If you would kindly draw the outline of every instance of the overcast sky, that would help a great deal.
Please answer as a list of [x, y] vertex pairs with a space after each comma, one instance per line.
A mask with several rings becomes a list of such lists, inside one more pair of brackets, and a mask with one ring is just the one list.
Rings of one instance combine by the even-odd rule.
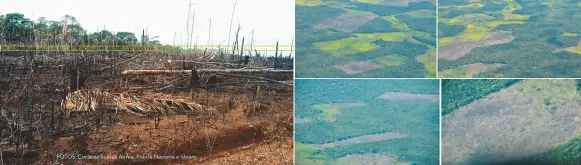
[[[174, 44], [174, 33], [177, 33], [176, 44], [186, 44], [186, 25], [189, 0], [72, 0], [3, 0], [0, 10], [3, 14], [17, 12], [22, 13], [27, 17], [36, 19], [42, 16], [50, 20], [60, 20], [65, 13], [74, 16], [77, 20], [87, 31], [92, 32], [103, 29], [104, 24], [107, 30], [116, 31], [127, 31], [134, 32], [138, 38], [141, 34], [141, 30], [147, 27], [150, 36], [160, 36], [159, 40], [165, 44]], [[277, 40], [280, 45], [290, 45], [294, 35], [294, 0], [238, 0], [231, 33], [235, 33], [238, 23], [241, 25], [240, 35], [246, 37], [246, 43], [249, 44], [252, 29], [255, 30], [254, 45], [274, 45]], [[208, 41], [209, 19], [211, 19], [211, 44], [219, 44], [224, 41], [223, 46], [227, 41], [233, 5], [232, 0], [192, 0], [192, 10], [196, 9], [193, 42], [198, 36], [198, 43], [206, 45]], [[234, 34], [230, 42], [234, 42]]]

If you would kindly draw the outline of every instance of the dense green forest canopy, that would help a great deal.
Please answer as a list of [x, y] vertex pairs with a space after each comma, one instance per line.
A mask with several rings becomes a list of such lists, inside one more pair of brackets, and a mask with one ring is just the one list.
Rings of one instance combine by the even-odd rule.
[[[302, 80], [296, 80], [296, 96], [295, 114], [296, 120], [310, 121], [295, 125], [295, 133], [297, 164], [328, 164], [348, 155], [359, 154], [395, 154], [400, 162], [412, 162], [418, 164], [438, 164], [439, 108], [438, 102], [424, 102], [413, 100], [398, 100], [380, 99], [379, 96], [386, 92], [399, 92], [417, 94], [439, 95], [439, 81], [434, 80]], [[381, 134], [387, 132], [393, 132], [405, 134], [404, 138], [376, 141], [325, 148], [317, 148], [321, 145], [367, 135]], [[322, 118], [332, 110], [335, 120], [330, 121]], [[356, 103], [356, 106], [337, 106], [337, 109], [326, 109], [334, 105], [342, 105], [346, 103]]]
[[483, 98], [489, 94], [500, 90], [514, 84], [521, 80], [517, 79], [442, 79], [442, 115], [448, 114], [461, 107], [479, 99]]
[[435, 7], [434, 2], [422, 1], [409, 1], [401, 0], [393, 1], [375, 0], [371, 1], [355, 0], [296, 0], [295, 14], [297, 50], [296, 51], [296, 77], [435, 77], [436, 67], [435, 43], [436, 31]]

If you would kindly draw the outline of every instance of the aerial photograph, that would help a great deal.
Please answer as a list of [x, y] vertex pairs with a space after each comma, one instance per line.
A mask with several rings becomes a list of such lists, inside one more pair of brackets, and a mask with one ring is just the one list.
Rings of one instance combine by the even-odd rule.
[[439, 165], [439, 80], [378, 80], [356, 79], [297, 79], [295, 83], [295, 99], [295, 165], [350, 165], [354, 164], [365, 165], [390, 164], [395, 165]]
[[296, 27], [296, 78], [303, 78], [436, 78], [436, 0], [296, 0], [296, 13], [295, 17]]
[[447, 78], [467, 78], [472, 77], [493, 78], [581, 78], [581, 27], [581, 3], [577, 0], [440, 0], [438, 8], [438, 77]]
[[[0, 8], [0, 165], [45, 164], [194, 164], [223, 165], [258, 164], [293, 165], [293, 120], [294, 2], [290, 0], [267, 0], [241, 1], [235, 0], [176, 0], [168, 1], [114, 0], [88, 1], [60, 0], [24, 0], [20, 1], [2, 1]], [[263, 21], [274, 16], [281, 20]], [[265, 7], [256, 11], [256, 6]]]
[[452, 165], [578, 165], [581, 161], [581, 79], [457, 79], [443, 79], [442, 84], [442, 121], [441, 158], [442, 164]]

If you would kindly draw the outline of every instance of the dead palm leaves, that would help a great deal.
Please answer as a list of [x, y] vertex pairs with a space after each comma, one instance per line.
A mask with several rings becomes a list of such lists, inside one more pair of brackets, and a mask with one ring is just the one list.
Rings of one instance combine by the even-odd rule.
[[65, 99], [62, 103], [62, 107], [68, 112], [82, 112], [109, 111], [124, 112], [140, 116], [174, 115], [191, 114], [200, 114], [206, 111], [216, 111], [212, 108], [206, 107], [196, 103], [160, 96], [149, 96], [151, 97], [131, 95], [126, 93], [114, 94], [96, 89], [88, 89], [86, 90], [81, 90], [73, 92], [67, 95]]

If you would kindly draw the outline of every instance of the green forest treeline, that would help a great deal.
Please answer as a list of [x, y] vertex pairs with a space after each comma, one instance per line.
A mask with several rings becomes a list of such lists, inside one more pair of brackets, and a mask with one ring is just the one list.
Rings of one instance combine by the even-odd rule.
[[168, 45], [162, 45], [159, 40], [156, 40], [157, 37], [151, 37], [143, 32], [139, 40], [133, 32], [114, 32], [106, 30], [102, 30], [97, 32], [89, 33], [77, 22], [75, 17], [68, 15], [63, 16], [61, 20], [51, 20], [41, 17], [36, 20], [32, 20], [19, 13], [9, 13], [4, 15], [0, 15], [0, 44], [2, 44], [3, 50], [44, 50], [56, 48], [63, 48], [57, 45], [68, 45], [70, 49], [95, 50], [149, 50], [153, 49], [174, 50], [179, 50], [179, 47]]

